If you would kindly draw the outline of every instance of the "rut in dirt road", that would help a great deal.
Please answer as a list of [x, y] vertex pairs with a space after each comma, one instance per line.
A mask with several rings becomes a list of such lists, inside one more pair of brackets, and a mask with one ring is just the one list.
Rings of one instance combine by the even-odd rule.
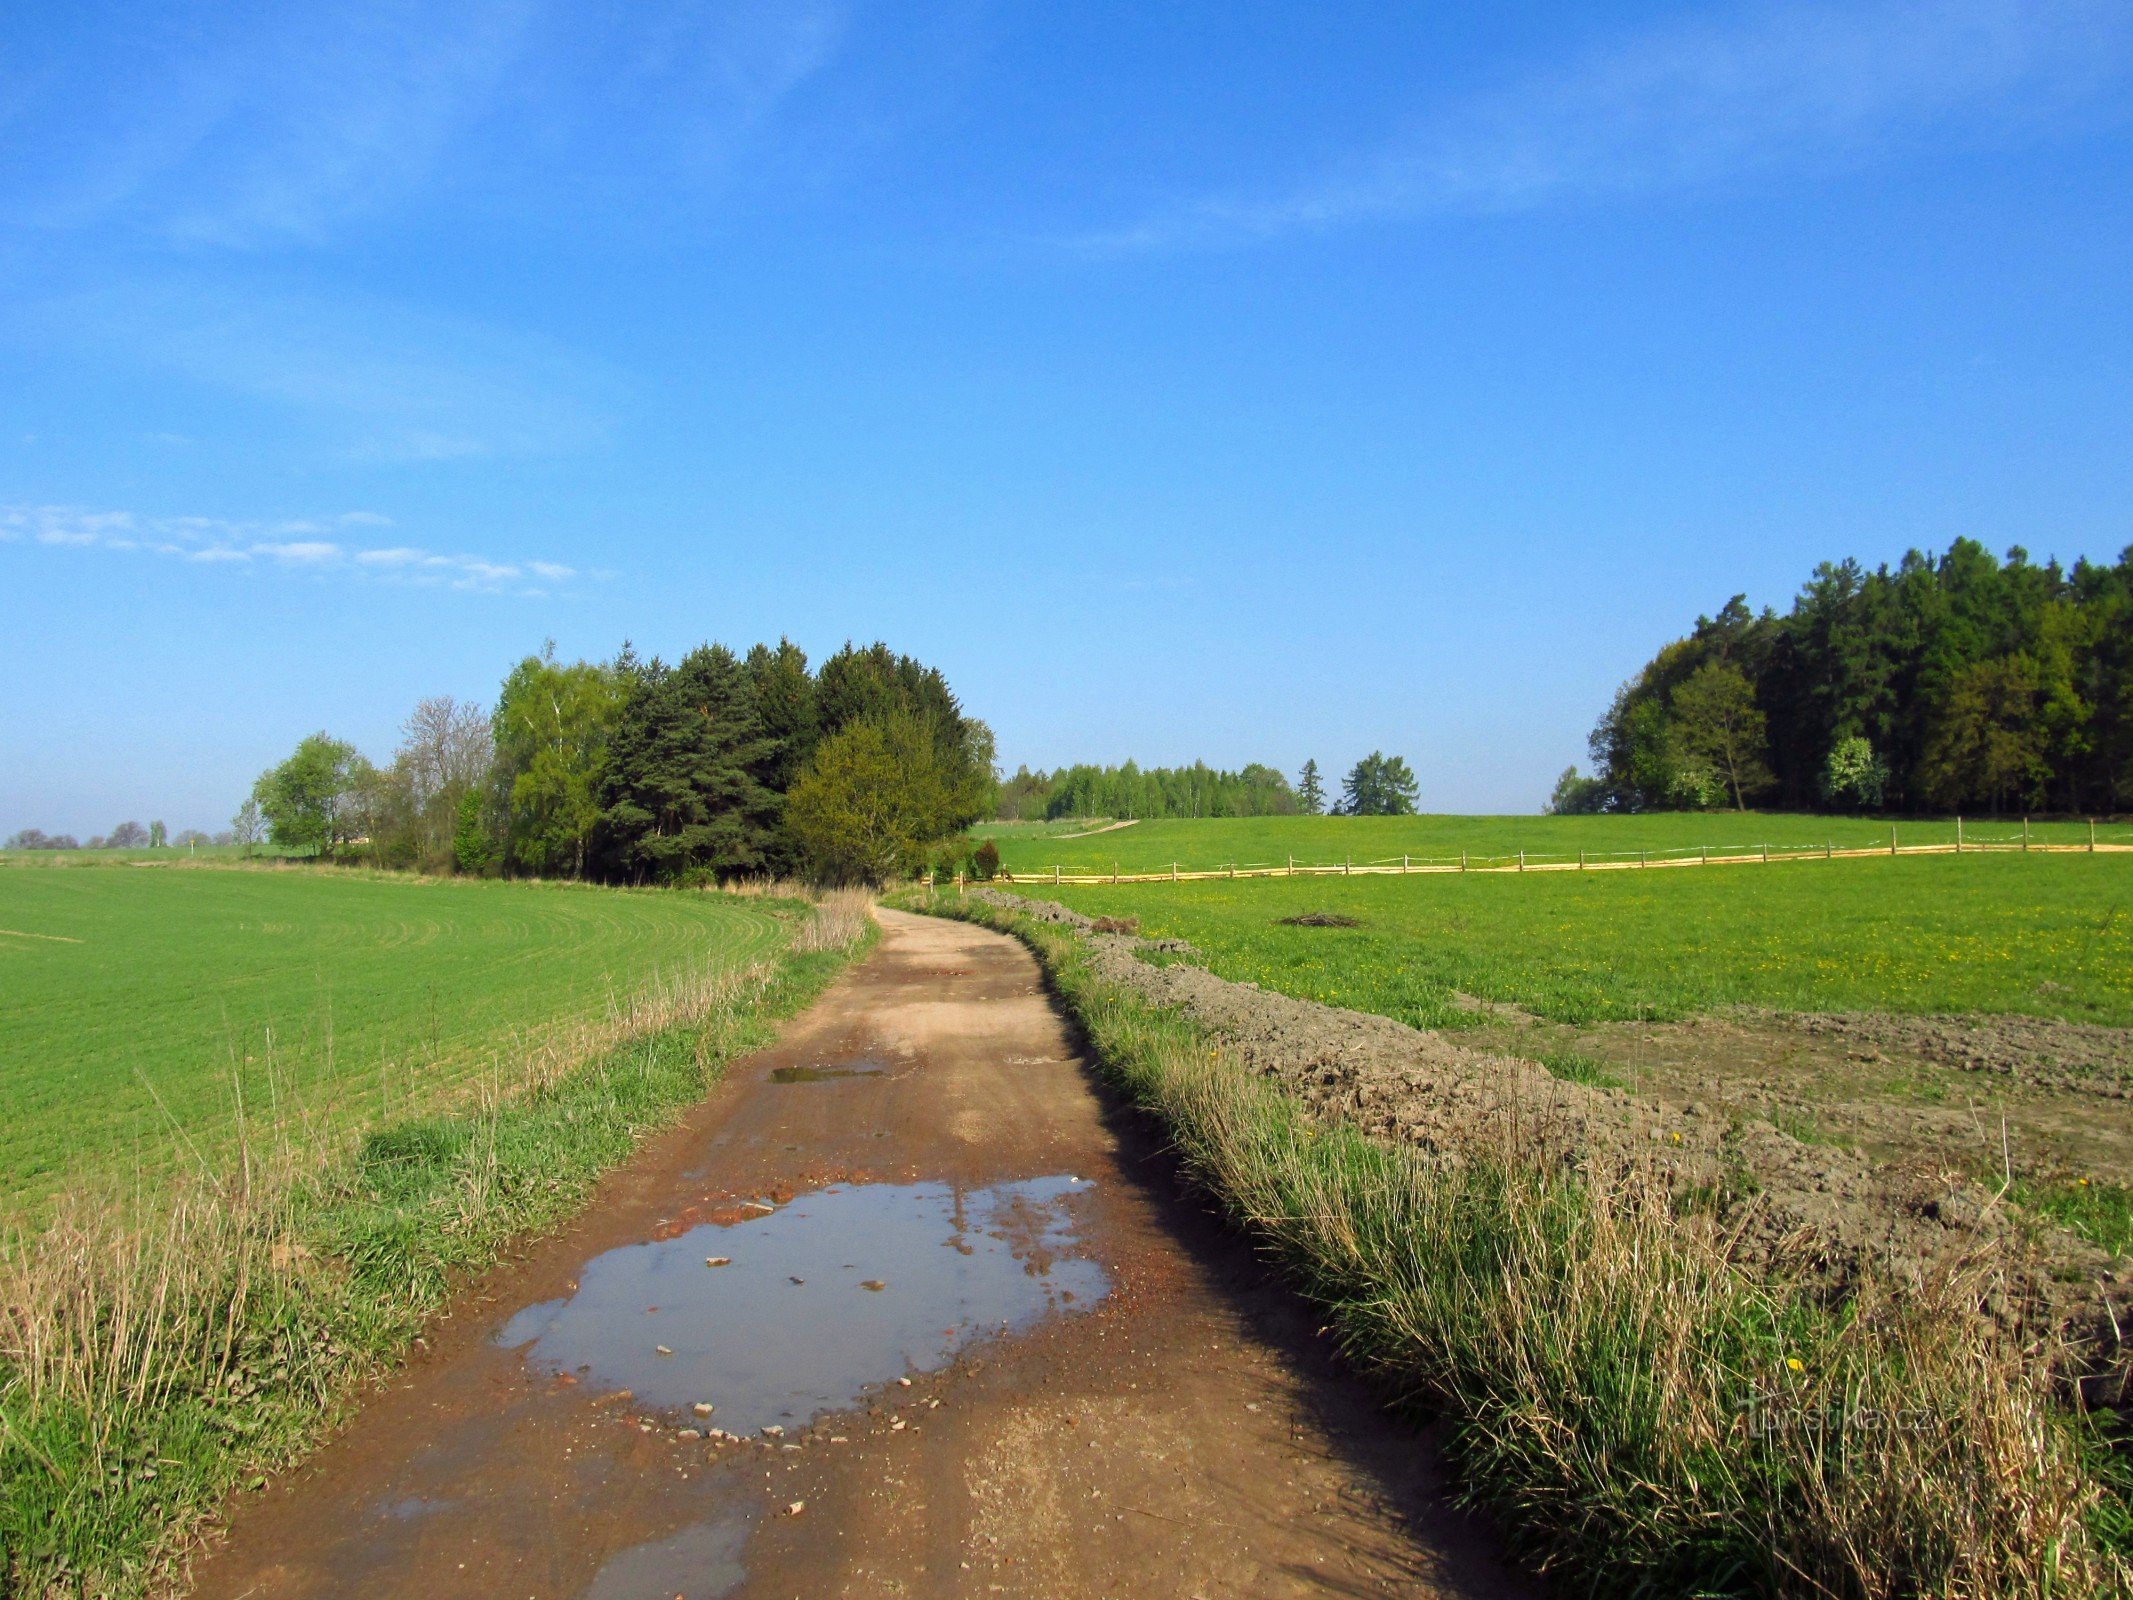
[[1101, 1099], [1026, 950], [971, 925], [882, 911], [884, 942], [767, 1051], [734, 1064], [725, 1085], [611, 1178], [575, 1225], [471, 1287], [424, 1352], [301, 1471], [236, 1508], [227, 1540], [196, 1567], [199, 1596], [675, 1597], [753, 1596], [1506, 1595], [1524, 1592], [1482, 1539], [1445, 1506], [1424, 1446], [1330, 1370], [1302, 1311], [1202, 1214], [1181, 1201], [1154, 1134]]

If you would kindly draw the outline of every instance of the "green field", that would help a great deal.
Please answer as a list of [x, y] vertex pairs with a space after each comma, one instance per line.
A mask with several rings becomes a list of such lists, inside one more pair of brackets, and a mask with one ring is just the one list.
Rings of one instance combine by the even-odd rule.
[[478, 1081], [511, 1082], [514, 1064], [560, 1028], [585, 1021], [656, 981], [754, 957], [782, 946], [791, 908], [766, 900], [521, 883], [423, 879], [297, 868], [112, 867], [71, 871], [0, 870], [0, 1204], [33, 1206], [70, 1174], [190, 1161], [188, 1139], [213, 1163], [230, 1149], [240, 1087], [251, 1128], [344, 1128], [426, 1105]]
[[[1523, 1006], [1562, 1022], [1671, 1018], [1734, 1002], [1797, 1010], [2020, 1013], [2133, 1026], [2133, 858], [2079, 854], [1862, 858], [1670, 871], [1467, 876], [1271, 879], [1026, 890], [1088, 913], [1139, 917], [1144, 935], [1189, 939], [1218, 974], [1316, 1001], [1387, 1014], [1420, 1026], [1457, 1026], [1474, 1018], [1454, 1005], [1454, 992]], [[1279, 919], [1316, 910], [1356, 917], [1357, 928], [1284, 926]]]
[[[1886, 847], [1893, 824], [1876, 819], [1777, 813], [1667, 812], [1631, 815], [1543, 816], [1282, 817], [1148, 821], [1072, 839], [1094, 824], [980, 824], [972, 837], [995, 839], [1005, 868], [1019, 877], [1044, 873], [1056, 864], [1068, 872], [1123, 872], [1283, 866], [1292, 856], [1299, 865], [1397, 863], [1404, 853], [1417, 861], [1506, 860], [1525, 850], [1535, 859], [1628, 859], [1643, 851], [1751, 850], [1767, 842], [1774, 847]], [[1953, 844], [1956, 825], [1951, 821], [1893, 823], [1902, 845]], [[2019, 841], [2023, 823], [2018, 819], [1967, 819], [1966, 841]], [[2087, 840], [2088, 827], [2082, 822], [2037, 822], [2030, 829], [2033, 842], [2073, 844]], [[2098, 841], [2133, 845], [2133, 823], [2098, 825]]]

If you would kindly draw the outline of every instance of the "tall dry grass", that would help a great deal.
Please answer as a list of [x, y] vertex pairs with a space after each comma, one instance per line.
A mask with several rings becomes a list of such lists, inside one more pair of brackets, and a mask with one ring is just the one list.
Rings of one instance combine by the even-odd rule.
[[1578, 1590], [1644, 1595], [2047, 1596], [2125, 1593], [2130, 1573], [2091, 1525], [2099, 1487], [2047, 1374], [2050, 1353], [2018, 1347], [1978, 1313], [1992, 1286], [1989, 1262], [1962, 1263], [1917, 1285], [1869, 1281], [1839, 1304], [1807, 1284], [1752, 1276], [1735, 1264], [1727, 1235], [1651, 1170], [1579, 1173], [1535, 1160], [1511, 1106], [1450, 1162], [1311, 1119], [1299, 1102], [1247, 1069], [1190, 1024], [1096, 978], [1071, 935], [967, 902], [960, 912], [1015, 932], [1035, 947], [1121, 1087], [1165, 1121], [1190, 1173], [1324, 1305], [1348, 1357], [1399, 1398], [1432, 1409], [1468, 1495], [1489, 1506], [1534, 1559]]
[[765, 1040], [772, 1022], [812, 996], [871, 930], [865, 900], [828, 896], [795, 934], [790, 960], [673, 973], [542, 1039], [451, 1106], [365, 1128], [337, 1126], [328, 1108], [254, 1125], [219, 1162], [192, 1150], [183, 1176], [76, 1190], [36, 1227], [0, 1234], [0, 1579], [7, 1594], [107, 1594], [139, 1591], [182, 1552], [185, 1534], [242, 1478], [293, 1459], [364, 1376], [393, 1359], [462, 1273], [487, 1264], [510, 1237], [565, 1215], [641, 1135], [698, 1095], [728, 1057]]

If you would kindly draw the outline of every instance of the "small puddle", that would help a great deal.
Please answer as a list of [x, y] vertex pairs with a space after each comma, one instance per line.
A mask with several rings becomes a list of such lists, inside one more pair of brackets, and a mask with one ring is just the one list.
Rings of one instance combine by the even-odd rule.
[[780, 1084], [813, 1083], [885, 1075], [894, 1064], [880, 1055], [868, 1054], [846, 1061], [774, 1068], [769, 1075], [770, 1081]]
[[641, 1408], [689, 1415], [698, 1402], [716, 1407], [704, 1425], [752, 1435], [768, 1424], [799, 1429], [824, 1412], [854, 1407], [868, 1390], [911, 1372], [938, 1371], [975, 1339], [1024, 1329], [1047, 1316], [1093, 1308], [1111, 1289], [1107, 1271], [1082, 1251], [1073, 1202], [1095, 1187], [1088, 1179], [1054, 1176], [970, 1190], [943, 1183], [840, 1185], [809, 1193], [769, 1213], [606, 1252], [585, 1264], [570, 1298], [527, 1306], [494, 1335], [502, 1347], [525, 1346], [528, 1363], [577, 1375], [592, 1388], [629, 1389]]
[[668, 1538], [627, 1548], [605, 1562], [583, 1593], [582, 1600], [719, 1600], [738, 1586], [746, 1575], [741, 1556], [750, 1532], [748, 1520], [740, 1516], [691, 1526]]

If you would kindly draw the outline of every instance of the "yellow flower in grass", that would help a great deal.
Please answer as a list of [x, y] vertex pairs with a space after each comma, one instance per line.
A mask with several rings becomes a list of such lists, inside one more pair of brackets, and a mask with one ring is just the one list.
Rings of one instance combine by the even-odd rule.
[[1786, 1363], [1788, 1370], [1794, 1373], [1804, 1373], [1803, 1363], [1796, 1357], [1788, 1357]]

